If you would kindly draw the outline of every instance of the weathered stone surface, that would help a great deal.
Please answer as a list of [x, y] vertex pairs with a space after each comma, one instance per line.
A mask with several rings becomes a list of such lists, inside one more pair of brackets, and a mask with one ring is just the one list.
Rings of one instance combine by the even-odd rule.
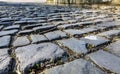
[[107, 51], [109, 51], [114, 54], [120, 57], [120, 40], [117, 41], [113, 43], [112, 43], [106, 47], [107, 49]]
[[3, 27], [4, 26], [0, 26], [0, 31]]
[[18, 30], [9, 30], [7, 31], [0, 31], [0, 36], [9, 35], [15, 35], [16, 32], [17, 34]]
[[10, 68], [10, 63], [11, 59], [8, 54], [8, 49], [0, 49], [0, 74], [9, 74], [9, 71], [11, 67]]
[[44, 35], [50, 40], [60, 39], [61, 38], [60, 35], [57, 34], [53, 32], [49, 32], [45, 34]]
[[114, 55], [109, 53], [102, 50], [99, 50], [99, 51], [92, 53], [86, 56], [88, 57], [95, 63], [102, 68], [104, 68], [111, 71], [119, 74], [120, 72], [120, 57], [118, 57]]
[[20, 25], [13, 25], [11, 26], [5, 27], [4, 30], [7, 30], [18, 29], [20, 28]]
[[23, 30], [17, 33], [20, 35], [24, 35], [27, 34], [25, 35], [30, 34], [34, 31], [32, 30]]
[[89, 62], [85, 60], [81, 59], [76, 59], [78, 60], [75, 60], [71, 62], [67, 63], [63, 65], [57, 66], [50, 69], [47, 69], [41, 73], [39, 74], [108, 74], [104, 72], [97, 68]]
[[56, 28], [60, 29], [64, 29], [72, 27], [78, 26], [78, 24], [63, 24], [65, 25], [61, 25]]
[[40, 31], [46, 30], [56, 27], [53, 25], [48, 25], [46, 26], [34, 27], [33, 30], [35, 31], [39, 30]]
[[84, 41], [78, 40], [74, 38], [69, 39], [61, 40], [57, 41], [59, 45], [60, 44], [62, 46], [66, 47], [72, 51], [78, 54], [87, 53], [86, 44]]
[[31, 43], [30, 42], [29, 39], [25, 36], [21, 36], [23, 37], [18, 37], [14, 40], [13, 45], [14, 47], [27, 45]]
[[72, 29], [67, 29], [69, 30], [64, 30], [64, 33], [65, 31], [68, 35], [69, 34], [73, 36], [78, 35], [80, 35], [84, 33], [82, 30]]
[[111, 31], [106, 31], [98, 34], [96, 35], [108, 37], [109, 38], [116, 35], [120, 35], [120, 30], [109, 30]]
[[65, 56], [65, 52], [60, 48], [56, 45], [52, 43], [44, 43], [40, 44], [32, 44], [24, 47], [20, 47], [15, 50], [16, 54], [16, 58], [17, 56], [20, 62], [20, 70], [22, 70], [22, 71], [29, 68], [30, 67], [31, 67], [37, 63], [42, 62], [46, 60], [48, 60], [52, 61], [58, 58], [62, 58], [63, 56], [64, 54]]
[[109, 40], [103, 37], [98, 36], [94, 35], [89, 35], [87, 36], [86, 36], [82, 38], [79, 39], [83, 41], [84, 41], [89, 44], [93, 46], [97, 46], [102, 45], [109, 42]]
[[8, 47], [10, 43], [11, 37], [12, 36], [2, 36], [4, 37], [0, 37], [0, 47]]
[[30, 35], [31, 39], [32, 39], [32, 43], [43, 42], [48, 41], [48, 39], [43, 35]]
[[65, 38], [68, 37], [65, 32], [59, 31], [54, 31], [55, 33], [61, 36], [61, 38]]

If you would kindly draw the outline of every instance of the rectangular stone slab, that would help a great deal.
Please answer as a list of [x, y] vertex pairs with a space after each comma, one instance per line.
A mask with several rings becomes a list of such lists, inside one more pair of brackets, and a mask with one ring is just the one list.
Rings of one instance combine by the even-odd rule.
[[43, 42], [48, 41], [48, 39], [43, 35], [30, 35], [32, 42], [32, 43]]
[[8, 47], [10, 45], [11, 37], [12, 36], [2, 36], [4, 37], [0, 37], [0, 48], [3, 47]]
[[89, 62], [85, 60], [81, 59], [77, 59], [77, 60], [72, 61], [68, 63], [66, 63], [62, 65], [61, 65], [48, 69], [45, 70], [41, 73], [39, 74], [108, 74], [104, 72], [103, 71], [96, 67], [94, 66], [96, 65], [93, 65]]
[[69, 39], [61, 40], [57, 41], [59, 45], [66, 47], [70, 50], [78, 54], [87, 53], [86, 44], [84, 41], [78, 40], [74, 38]]
[[109, 40], [103, 37], [98, 36], [94, 35], [90, 35], [80, 38], [80, 40], [84, 41], [89, 44], [96, 47], [97, 46], [104, 44], [109, 42]]
[[109, 30], [111, 31], [106, 31], [98, 34], [96, 35], [103, 36], [110, 38], [113, 36], [118, 35], [120, 35], [120, 30]]
[[60, 39], [61, 38], [60, 35], [57, 34], [53, 32], [49, 32], [45, 34], [44, 35], [50, 40]]
[[0, 36], [11, 35], [15, 35], [16, 32], [17, 34], [18, 30], [9, 30], [7, 31], [0, 31]]
[[23, 71], [30, 69], [29, 68], [34, 66], [35, 64], [40, 62], [44, 63], [45, 60], [49, 60], [49, 63], [51, 60], [51, 62], [59, 58], [61, 58], [65, 57], [66, 53], [58, 46], [52, 43], [43, 43], [39, 44], [33, 44], [26, 46], [17, 48], [16, 50], [15, 48], [16, 57], [19, 59], [20, 63], [20, 70]]
[[120, 40], [115, 41], [117, 42], [112, 43], [105, 48], [106, 49], [108, 49], [106, 50], [120, 57]]
[[0, 74], [9, 74], [9, 70], [11, 69], [11, 64], [10, 63], [11, 59], [8, 54], [8, 50], [10, 49], [6, 48], [4, 49], [0, 49]]
[[104, 68], [118, 74], [120, 74], [120, 57], [114, 55], [108, 52], [101, 50], [98, 51], [87, 55], [88, 59], [89, 58], [100, 67], [103, 68]]
[[29, 39], [25, 36], [20, 36], [22, 37], [18, 37], [14, 40], [13, 45], [15, 47], [22, 46], [30, 44], [30, 43]]

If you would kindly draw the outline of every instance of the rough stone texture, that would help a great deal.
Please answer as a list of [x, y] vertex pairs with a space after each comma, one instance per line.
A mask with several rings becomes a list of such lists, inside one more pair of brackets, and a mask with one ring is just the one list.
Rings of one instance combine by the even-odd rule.
[[11, 59], [8, 54], [8, 49], [7, 48], [5, 49], [0, 49], [0, 74], [9, 74], [10, 67], [10, 63]]
[[98, 46], [109, 42], [109, 40], [103, 37], [98, 36], [94, 35], [88, 35], [90, 36], [86, 36], [82, 38], [79, 39], [83, 41], [84, 41], [89, 44], [93, 46]]
[[13, 25], [11, 26], [5, 27], [4, 30], [8, 30], [19, 29], [20, 27], [20, 25]]
[[78, 35], [82, 35], [84, 32], [82, 30], [72, 29], [67, 29], [69, 30], [65, 30], [63, 31], [73, 36]]
[[43, 35], [30, 35], [31, 39], [32, 39], [32, 43], [43, 42], [48, 41], [48, 39]]
[[60, 35], [57, 34], [53, 32], [49, 32], [45, 34], [44, 35], [50, 40], [60, 39], [61, 38]]
[[25, 36], [21, 36], [23, 37], [18, 37], [14, 40], [13, 45], [14, 47], [27, 45], [31, 43], [30, 42], [29, 39]]
[[9, 30], [7, 31], [0, 31], [0, 36], [9, 35], [15, 35], [16, 32], [17, 34], [18, 30]]
[[102, 68], [104, 68], [111, 71], [119, 74], [120, 72], [120, 57], [118, 57], [105, 51], [101, 50], [100, 49], [99, 51], [92, 53], [86, 56], [88, 57], [95, 63]]
[[0, 37], [0, 48], [3, 47], [8, 47], [10, 43], [11, 37], [12, 36], [2, 36], [4, 37]]
[[103, 32], [96, 35], [108, 37], [109, 38], [115, 35], [120, 35], [120, 30], [111, 30], [109, 31]]
[[59, 42], [57, 43], [68, 48], [72, 51], [78, 54], [87, 53], [86, 44], [84, 41], [78, 40], [74, 38], [70, 38], [72, 39], [68, 39], [56, 41]]
[[59, 31], [55, 31], [53, 32], [61, 36], [61, 38], [65, 38], [68, 37], [65, 32]]
[[32, 33], [34, 31], [32, 30], [25, 30], [18, 32], [19, 35], [23, 35]]
[[38, 30], [41, 31], [47, 30], [55, 27], [54, 25], [48, 25], [46, 26], [34, 27], [33, 30], [36, 31]]
[[20, 47], [15, 50], [16, 54], [16, 57], [18, 57], [20, 62], [20, 68], [22, 71], [34, 65], [36, 64], [34, 63], [42, 62], [46, 60], [48, 60], [52, 61], [58, 58], [63, 57], [64, 54], [65, 56], [65, 52], [60, 48], [56, 45], [52, 43], [44, 43], [40, 44], [32, 44], [24, 47]]
[[106, 47], [109, 52], [110, 50], [110, 52], [115, 54], [116, 55], [120, 57], [120, 40], [117, 41], [113, 43], [112, 43]]
[[108, 74], [104, 72], [97, 68], [89, 62], [85, 60], [81, 59], [76, 59], [78, 60], [75, 60], [71, 62], [67, 63], [63, 65], [57, 66], [50, 69], [47, 69], [41, 73], [39, 74]]

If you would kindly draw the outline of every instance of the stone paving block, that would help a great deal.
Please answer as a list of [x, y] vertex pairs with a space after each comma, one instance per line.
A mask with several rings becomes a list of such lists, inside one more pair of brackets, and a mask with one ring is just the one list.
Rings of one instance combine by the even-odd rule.
[[61, 37], [61, 36], [53, 32], [49, 32], [44, 34], [49, 40], [54, 40], [62, 38]]
[[80, 40], [84, 41], [89, 44], [93, 46], [94, 47], [105, 44], [106, 43], [110, 42], [110, 40], [106, 39], [106, 38], [94, 35], [90, 35], [80, 38]]
[[9, 30], [7, 31], [0, 31], [0, 36], [11, 35], [15, 35], [16, 32], [17, 34], [18, 30]]
[[38, 26], [42, 26], [42, 24], [35, 24], [31, 25], [27, 25], [22, 28], [24, 29], [31, 29]]
[[5, 27], [4, 30], [7, 30], [18, 29], [20, 28], [20, 25], [13, 25], [11, 26]]
[[120, 35], [120, 30], [108, 30], [110, 31], [106, 31], [98, 34], [96, 35], [103, 36], [110, 38], [113, 36]]
[[63, 32], [59, 30], [57, 31], [55, 31], [53, 32], [61, 36], [61, 38], [64, 38], [68, 37], [65, 32]]
[[42, 31], [43, 31], [54, 28], [56, 26], [52, 25], [48, 25], [46, 26], [34, 27], [33, 30], [35, 31], [39, 31], [37, 30]]
[[4, 37], [0, 37], [0, 47], [8, 47], [10, 45], [11, 37], [12, 36], [2, 36]]
[[44, 42], [49, 40], [43, 35], [30, 35], [32, 42], [33, 43]]
[[75, 29], [68, 29], [63, 31], [66, 32], [68, 34], [73, 35], [71, 36], [81, 35], [85, 33], [81, 30]]
[[78, 40], [74, 38], [70, 38], [70, 39], [61, 40], [57, 41], [59, 45], [66, 47], [70, 50], [74, 52], [75, 53], [80, 54], [87, 53], [86, 43], [84, 41]]
[[22, 37], [18, 37], [14, 40], [13, 45], [15, 47], [22, 46], [30, 44], [30, 43], [29, 39], [25, 36], [20, 36]]
[[11, 65], [10, 63], [11, 59], [8, 54], [8, 49], [6, 48], [4, 49], [0, 49], [0, 74], [9, 74], [9, 71], [11, 68], [10, 64]]
[[59, 29], [65, 29], [78, 26], [80, 25], [73, 23], [75, 24], [66, 24], [58, 26], [56, 27]]
[[52, 43], [43, 43], [39, 44], [32, 44], [24, 47], [20, 47], [16, 49], [15, 50], [16, 54], [16, 58], [17, 56], [20, 62], [20, 69], [21, 71], [26, 70], [31, 67], [33, 67], [36, 63], [43, 62], [43, 64], [45, 60], [48, 60], [52, 62], [53, 61], [59, 58], [63, 58], [66, 54], [61, 48], [56, 45]]
[[19, 31], [18, 34], [19, 35], [27, 35], [32, 33], [34, 31], [32, 30], [21, 30], [23, 31]]
[[78, 60], [75, 60], [71, 62], [67, 63], [63, 65], [58, 66], [48, 69], [45, 70], [41, 73], [39, 74], [108, 74], [104, 72], [98, 68], [93, 65], [89, 62], [85, 60], [81, 59], [76, 59]]
[[115, 73], [119, 74], [120, 72], [120, 57], [114, 55], [105, 51], [101, 50], [98, 51], [87, 55], [87, 58], [89, 58], [96, 64], [103, 69], [106, 69]]
[[117, 42], [112, 43], [106, 47], [107, 51], [108, 51], [120, 57], [120, 40], [115, 41]]

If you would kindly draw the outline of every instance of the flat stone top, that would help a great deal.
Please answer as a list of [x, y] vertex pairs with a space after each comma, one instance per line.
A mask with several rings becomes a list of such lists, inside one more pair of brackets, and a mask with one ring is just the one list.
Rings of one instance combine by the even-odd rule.
[[58, 58], [59, 57], [64, 57], [61, 55], [64, 55], [64, 51], [58, 46], [52, 43], [44, 43], [40, 44], [32, 44], [24, 47], [20, 47], [16, 49], [15, 48], [16, 55], [19, 59], [21, 67], [19, 68], [22, 70], [23, 70], [27, 67], [29, 67], [35, 65], [35, 63], [39, 63], [41, 61], [42, 62], [46, 60], [48, 60], [52, 61]]
[[7, 74], [9, 71], [10, 67], [9, 67], [11, 59], [8, 54], [8, 50], [10, 49], [6, 48], [4, 49], [0, 49], [0, 74]]
[[85, 60], [81, 59], [76, 59], [78, 60], [75, 60], [71, 62], [67, 63], [63, 65], [57, 66], [50, 69], [47, 69], [41, 73], [39, 74], [107, 74], [105, 73], [99, 69], [97, 68], [89, 62]]
[[0, 31], [0, 36], [9, 35], [13, 35], [17, 32], [19, 31], [17, 30], [11, 30], [7, 31]]
[[14, 40], [13, 45], [14, 47], [28, 45], [26, 44], [30, 44], [30, 43], [29, 39], [25, 36], [21, 36], [23, 37], [16, 37], [18, 38]]
[[12, 36], [2, 36], [4, 37], [0, 37], [0, 47], [8, 47], [10, 43], [11, 37]]
[[5, 26], [4, 30], [8, 30], [15, 29], [19, 29], [20, 27], [20, 25], [14, 25], [6, 27]]
[[106, 47], [108, 51], [109, 51], [114, 54], [120, 57], [120, 40], [117, 41], [113, 43], [112, 43]]
[[120, 30], [109, 30], [111, 31], [106, 31], [98, 34], [96, 35], [102, 36], [111, 37], [111, 36], [120, 34]]
[[61, 45], [61, 43], [63, 47], [64, 46], [68, 48], [74, 52], [78, 54], [85, 53], [87, 52], [86, 45], [86, 43], [84, 41], [78, 40], [74, 38], [70, 38], [72, 39], [68, 39], [56, 41], [59, 42], [57, 43]]
[[94, 35], [90, 35], [86, 36], [82, 38], [79, 39], [82, 40], [89, 44], [94, 45], [92, 46], [96, 46], [109, 42], [109, 40], [103, 37], [98, 36]]
[[101, 50], [98, 51], [93, 53], [92, 53], [86, 56], [88, 57], [99, 66], [102, 68], [104, 68], [111, 71], [119, 74], [120, 72], [120, 57], [118, 57], [105, 51]]

